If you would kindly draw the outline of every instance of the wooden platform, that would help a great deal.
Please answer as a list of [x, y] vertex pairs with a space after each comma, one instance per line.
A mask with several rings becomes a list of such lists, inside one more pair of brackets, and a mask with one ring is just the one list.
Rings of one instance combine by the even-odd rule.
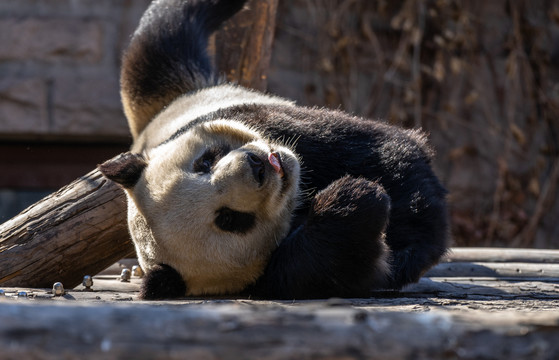
[[147, 302], [136, 300], [140, 279], [133, 277], [129, 283], [116, 280], [120, 271], [118, 264], [94, 278], [93, 291], [86, 291], [80, 286], [59, 297], [44, 289], [2, 288], [4, 295], [0, 295], [0, 358], [77, 359], [165, 358], [190, 359], [364, 359], [559, 359], [559, 250], [495, 249], [454, 249], [447, 259], [429, 272], [421, 281], [398, 292], [378, 292], [368, 299], [331, 299], [311, 301], [257, 301], [241, 298], [185, 299], [170, 301]]

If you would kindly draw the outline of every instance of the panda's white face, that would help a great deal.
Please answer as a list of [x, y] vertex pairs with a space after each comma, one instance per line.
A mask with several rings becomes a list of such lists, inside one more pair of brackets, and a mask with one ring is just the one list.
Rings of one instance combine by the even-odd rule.
[[292, 211], [296, 204], [300, 166], [295, 154], [286, 147], [271, 143], [246, 126], [231, 120], [218, 120], [199, 125], [172, 140], [145, 151], [146, 166], [134, 186], [127, 189], [129, 201], [129, 225], [141, 265], [147, 270], [160, 263], [171, 266], [182, 276], [187, 285], [187, 295], [223, 294], [241, 290], [261, 275], [270, 254], [288, 231]]

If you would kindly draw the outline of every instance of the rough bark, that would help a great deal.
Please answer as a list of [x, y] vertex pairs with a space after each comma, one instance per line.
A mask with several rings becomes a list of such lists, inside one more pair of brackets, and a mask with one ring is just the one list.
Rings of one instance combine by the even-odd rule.
[[253, 0], [249, 2], [247, 11], [242, 12], [225, 24], [223, 31], [217, 33], [215, 37], [215, 45], [218, 50], [215, 58], [217, 66], [227, 76], [227, 80], [237, 82], [242, 85], [262, 91], [267, 89], [267, 74], [271, 56], [271, 47], [274, 34], [276, 12], [278, 0]]
[[[445, 277], [426, 277], [398, 292], [375, 292], [371, 298], [349, 299], [329, 299], [306, 301], [258, 301], [242, 298], [186, 299], [150, 302], [137, 300], [140, 279], [134, 275], [129, 283], [116, 280], [122, 265], [130, 267], [134, 262], [124, 261], [95, 277], [93, 287], [88, 290], [81, 286], [68, 290], [64, 296], [55, 296], [47, 289], [2, 288], [0, 315], [0, 358], [67, 359], [176, 358], [229, 359], [370, 359], [555, 359], [559, 357], [559, 313], [559, 286], [557, 278], [541, 278], [536, 281], [528, 281], [520, 275], [536, 264], [558, 265], [557, 250], [452, 249], [446, 261], [432, 270]], [[506, 280], [499, 277], [490, 278], [476, 272], [466, 277], [446, 265], [484, 262], [488, 267], [506, 264], [507, 258], [512, 258], [520, 272]]]
[[468, 248], [453, 248], [449, 253], [445, 259], [446, 262], [511, 262], [534, 263], [552, 263], [559, 264], [559, 250], [541, 249], [509, 248], [484, 248], [470, 247]]
[[117, 306], [57, 306], [9, 304], [3, 305], [0, 344], [4, 358], [60, 359], [184, 358], [209, 359], [312, 359], [318, 358], [339, 359], [529, 359], [556, 359], [559, 355], [559, 315], [555, 313], [525, 314], [506, 313], [490, 314], [472, 312], [451, 314], [439, 311], [413, 312], [372, 311], [344, 306], [321, 306], [315, 303], [288, 308], [275, 305], [262, 305], [258, 307], [237, 303], [198, 304], [194, 306], [157, 306], [139, 305]]
[[[127, 232], [125, 196], [119, 187], [103, 178], [98, 171], [93, 171], [32, 206], [0, 226], [0, 286], [50, 287], [55, 282], [60, 281], [68, 287], [75, 287], [86, 274], [92, 275], [104, 269], [119, 259], [132, 253], [133, 248]], [[250, 2], [250, 11], [242, 12], [228, 22], [216, 37], [226, 40], [216, 42], [215, 49], [219, 71], [228, 74], [229, 80], [239, 82], [245, 86], [263, 90], [266, 86], [266, 73], [270, 56], [277, 0]]]
[[94, 275], [122, 257], [130, 255], [134, 250], [128, 234], [126, 222], [126, 200], [122, 189], [102, 176], [96, 169], [86, 175], [28, 208], [18, 215], [0, 226], [0, 285], [9, 286], [49, 287], [55, 282], [60, 281], [72, 287], [80, 283], [85, 274]]

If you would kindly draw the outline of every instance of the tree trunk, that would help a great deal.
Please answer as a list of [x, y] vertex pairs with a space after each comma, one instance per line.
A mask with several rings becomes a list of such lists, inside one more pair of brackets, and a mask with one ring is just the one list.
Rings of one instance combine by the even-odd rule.
[[[80, 283], [84, 275], [94, 275], [121, 258], [132, 254], [134, 250], [127, 230], [126, 219], [126, 200], [123, 191], [115, 184], [105, 179], [96, 169], [30, 207], [14, 218], [0, 225], [0, 286], [49, 287], [59, 280], [67, 288], [72, 288]], [[214, 49], [219, 71], [226, 74], [229, 80], [238, 82], [245, 86], [263, 90], [266, 86], [266, 73], [270, 57], [277, 0], [258, 1], [252, 0], [249, 5], [249, 11], [243, 11], [229, 21], [217, 35]]]
[[275, 26], [275, 19], [278, 0], [251, 0], [247, 10], [240, 13], [224, 25], [223, 31], [216, 33], [215, 40], [216, 54], [215, 59], [217, 67], [227, 76], [227, 80], [239, 83], [241, 85], [263, 91], [267, 88], [267, 75], [271, 54], [271, 49]]

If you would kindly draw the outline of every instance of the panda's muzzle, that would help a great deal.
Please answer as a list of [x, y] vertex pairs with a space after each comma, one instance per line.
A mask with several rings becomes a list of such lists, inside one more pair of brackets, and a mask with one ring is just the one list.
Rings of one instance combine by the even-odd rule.
[[253, 177], [260, 187], [264, 184], [266, 173], [269, 170], [278, 174], [284, 180], [285, 175], [282, 164], [280, 154], [276, 152], [273, 152], [268, 155], [266, 160], [264, 160], [259, 156], [251, 152], [247, 152], [246, 156], [252, 172]]
[[265, 165], [261, 158], [255, 154], [248, 151], [247, 156], [247, 160], [251, 168], [253, 177], [255, 179], [259, 186], [262, 186], [264, 182], [265, 178]]

